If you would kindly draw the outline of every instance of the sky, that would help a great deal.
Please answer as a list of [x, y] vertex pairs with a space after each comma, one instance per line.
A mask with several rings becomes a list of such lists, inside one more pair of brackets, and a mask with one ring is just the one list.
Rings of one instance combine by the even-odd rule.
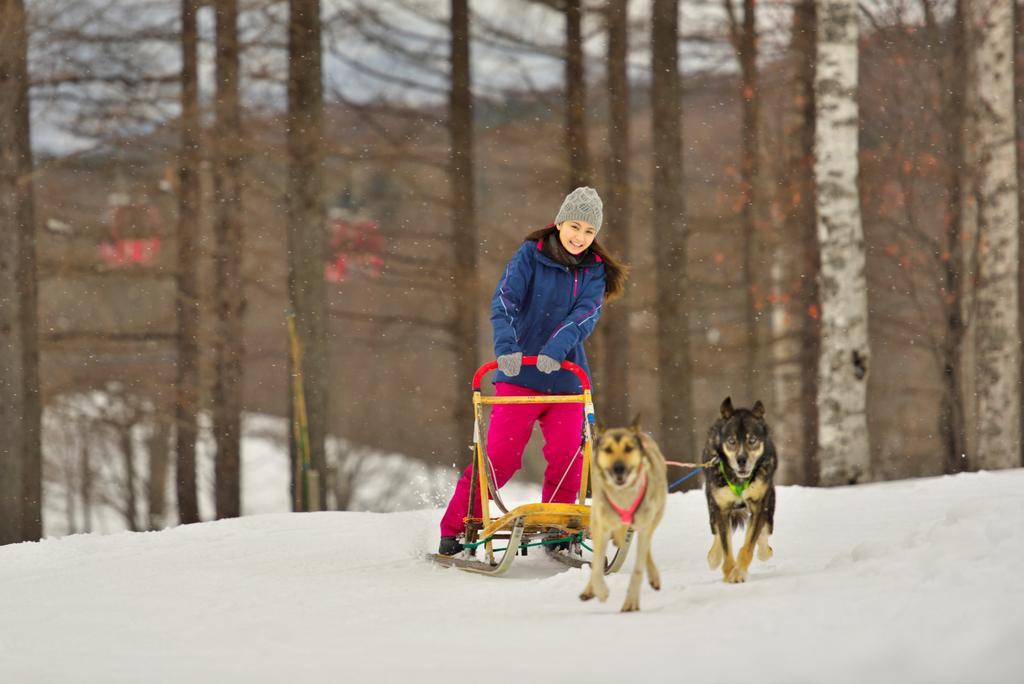
[[[33, 143], [37, 153], [59, 155], [83, 150], [110, 136], [141, 132], [176, 115], [178, 91], [173, 82], [180, 68], [177, 4], [156, 0], [83, 0], [70, 6], [60, 0], [28, 0], [31, 29], [29, 68], [33, 85]], [[324, 91], [329, 101], [343, 99], [359, 102], [380, 98], [414, 104], [443, 102], [447, 85], [447, 0], [405, 0], [414, 10], [404, 8], [399, 0], [324, 0]], [[544, 90], [560, 85], [564, 69], [559, 53], [564, 40], [564, 20], [560, 14], [534, 3], [504, 0], [476, 0], [471, 3], [474, 14], [473, 77], [476, 96], [494, 98], [509, 90]], [[278, 28], [258, 8], [262, 3], [242, 1], [239, 27], [243, 45], [243, 93], [251, 110], [283, 110], [286, 105], [283, 84], [286, 73], [282, 3], [273, 8]], [[725, 24], [719, 4], [685, 3], [680, 19], [684, 32], [722, 33]], [[199, 65], [201, 90], [209, 95], [214, 85], [213, 9], [204, 7], [197, 15], [202, 42]], [[683, 42], [682, 68], [732, 68], [732, 58], [721, 46], [709, 48], [704, 41]], [[584, 24], [589, 80], [601, 79], [605, 43], [599, 16], [590, 14]], [[648, 35], [633, 34], [630, 68], [633, 80], [646, 78]], [[648, 10], [647, 3], [632, 2], [631, 19], [642, 21]], [[542, 46], [541, 53], [516, 44], [516, 36]], [[373, 7], [377, 22], [354, 10], [359, 6]], [[158, 84], [138, 84], [138, 79], [158, 76], [169, 80]], [[778, 10], [764, 13], [765, 25], [778, 20]], [[96, 37], [121, 38], [107, 44]], [[399, 76], [396, 82], [380, 76]]]
[[[177, 43], [178, 3], [164, 0], [75, 0], [27, 0], [31, 29], [29, 69], [35, 86], [33, 101], [33, 144], [38, 153], [59, 155], [84, 150], [115, 134], [142, 132], [177, 115], [177, 89], [173, 82], [143, 86], [131, 85], [131, 77], [155, 75], [174, 78], [180, 68], [180, 50]], [[340, 98], [360, 102], [382, 97], [411, 104], [440, 101], [447, 86], [448, 0], [322, 0], [325, 94], [330, 102]], [[541, 90], [559, 86], [564, 70], [558, 52], [564, 41], [564, 20], [560, 14], [529, 0], [472, 0], [474, 42], [472, 48], [474, 93], [479, 97], [499, 97], [508, 90]], [[242, 0], [239, 28], [243, 46], [243, 92], [250, 110], [285, 109], [284, 3], [277, 2], [265, 13], [266, 0]], [[684, 74], [695, 71], [733, 71], [738, 67], [726, 40], [726, 18], [720, 0], [682, 0], [680, 16], [680, 65]], [[788, 39], [789, 12], [787, 2], [763, 2], [758, 4], [761, 61], [777, 58]], [[649, 63], [647, 19], [651, 3], [634, 0], [628, 5], [634, 29], [631, 33], [630, 76], [634, 82], [646, 80]], [[584, 22], [587, 78], [593, 83], [601, 80], [606, 44], [599, 13], [590, 11]], [[208, 7], [199, 10], [201, 90], [209, 95], [213, 84], [213, 10]], [[896, 4], [886, 0], [868, 0], [860, 3], [864, 26], [890, 18]], [[146, 40], [115, 41], [107, 47], [94, 40], [69, 44], [75, 34], [124, 37], [140, 32]], [[128, 81], [81, 81], [81, 76], [108, 76], [129, 74]], [[905, 22], [921, 19], [915, 2], [900, 11]], [[110, 114], [134, 109], [143, 111], [143, 122]], [[516, 46], [516, 37], [541, 45], [546, 54]], [[377, 22], [354, 9], [371, 7]], [[113, 100], [97, 112], [93, 99]], [[940, 18], [948, 8], [940, 2], [936, 10]], [[739, 18], [742, 2], [732, 0]], [[156, 94], [160, 104], [148, 104]], [[380, 75], [400, 77], [394, 82]]]

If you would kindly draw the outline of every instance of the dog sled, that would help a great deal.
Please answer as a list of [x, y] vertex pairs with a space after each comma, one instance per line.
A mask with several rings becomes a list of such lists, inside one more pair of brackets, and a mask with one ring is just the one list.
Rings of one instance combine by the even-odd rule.
[[[497, 361], [491, 361], [479, 367], [473, 378], [474, 421], [469, 504], [462, 540], [464, 551], [453, 556], [428, 553], [428, 558], [439, 564], [477, 573], [497, 576], [507, 571], [517, 555], [527, 555], [529, 547], [543, 547], [548, 557], [572, 567], [582, 567], [595, 561], [583, 558], [583, 549], [589, 550], [590, 507], [587, 503], [594, 438], [594, 411], [590, 382], [585, 371], [575, 363], [564, 361], [561, 368], [576, 374], [582, 385], [582, 395], [484, 396], [480, 389], [483, 377], [498, 367]], [[581, 438], [582, 474], [577, 503], [529, 503], [509, 510], [500, 497], [493, 469], [481, 438], [482, 413], [484, 404], [579, 403], [584, 405], [584, 418]], [[611, 559], [604, 559], [605, 574], [618, 571], [625, 561], [633, 534], [631, 528]], [[473, 517], [474, 496], [479, 500], [481, 517]], [[537, 356], [522, 357], [523, 365], [535, 365]], [[501, 513], [491, 518], [491, 504]]]

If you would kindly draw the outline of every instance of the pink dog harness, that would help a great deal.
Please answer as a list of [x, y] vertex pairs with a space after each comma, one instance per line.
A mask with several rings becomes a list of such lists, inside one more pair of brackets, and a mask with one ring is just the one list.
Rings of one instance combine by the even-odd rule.
[[606, 498], [608, 502], [619, 515], [622, 523], [628, 525], [633, 523], [633, 515], [641, 502], [645, 494], [647, 485], [647, 475], [645, 474], [643, 482], [637, 497], [628, 508], [621, 508], [606, 494]]

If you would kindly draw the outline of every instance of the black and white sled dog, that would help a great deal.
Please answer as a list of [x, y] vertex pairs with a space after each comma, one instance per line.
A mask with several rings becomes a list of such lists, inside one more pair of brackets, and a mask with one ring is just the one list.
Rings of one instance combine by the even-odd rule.
[[[728, 396], [721, 405], [721, 416], [710, 428], [703, 453], [703, 462], [716, 461], [704, 471], [705, 485], [713, 543], [707, 557], [709, 566], [713, 570], [720, 566], [726, 583], [740, 583], [746, 580], [756, 543], [759, 560], [766, 561], [774, 554], [768, 541], [774, 526], [775, 494], [773, 477], [777, 467], [777, 456], [768, 425], [764, 419], [766, 409], [758, 400], [751, 409], [734, 408]], [[735, 560], [733, 556], [732, 539], [733, 531], [746, 525], [745, 540]]]

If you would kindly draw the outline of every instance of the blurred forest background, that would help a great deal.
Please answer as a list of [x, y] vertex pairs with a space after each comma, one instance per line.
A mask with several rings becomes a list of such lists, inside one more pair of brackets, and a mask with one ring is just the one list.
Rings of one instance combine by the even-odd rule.
[[[565, 193], [581, 184], [597, 187], [606, 205], [600, 241], [633, 267], [627, 296], [609, 306], [589, 343], [599, 421], [616, 425], [638, 413], [672, 459], [694, 461], [722, 400], [765, 403], [781, 457], [781, 483], [836, 485], [1020, 465], [1019, 145], [1022, 124], [1020, 4], [1007, 0], [424, 0], [0, 0], [0, 370], [0, 544], [95, 528], [99, 509], [111, 511], [131, 530], [257, 511], [242, 497], [242, 447], [262, 439], [285, 465], [270, 485], [296, 507], [394, 509], [415, 468], [427, 469], [435, 503], [469, 457], [471, 372], [491, 355], [489, 303], [500, 272], [526, 234], [551, 222]], [[301, 368], [311, 468], [321, 475], [313, 498], [296, 493], [296, 373]], [[528, 453], [522, 477], [539, 477], [542, 459]], [[291, 353], [288, 314], [294, 314], [301, 359]], [[389, 475], [357, 495], [386, 462]]]

